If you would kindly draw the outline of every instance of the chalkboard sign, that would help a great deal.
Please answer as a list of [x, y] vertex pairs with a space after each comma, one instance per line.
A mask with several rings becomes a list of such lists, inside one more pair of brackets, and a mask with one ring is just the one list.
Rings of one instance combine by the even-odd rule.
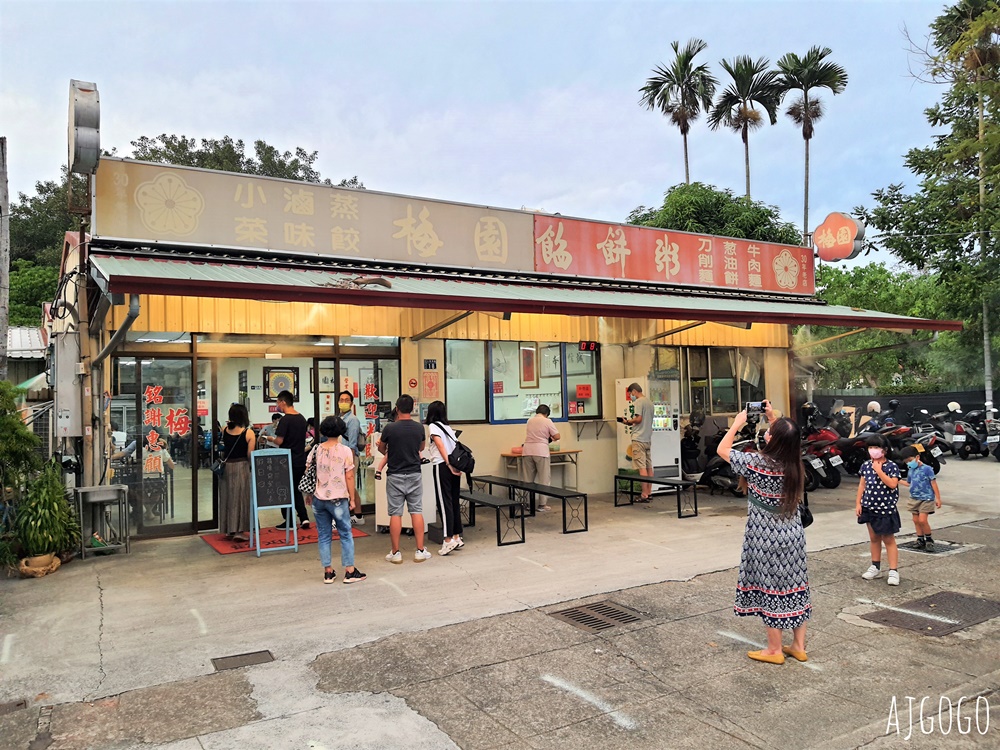
[[[289, 508], [288, 517], [295, 519], [293, 484], [290, 449], [261, 449], [250, 453], [251, 469], [251, 490], [253, 515], [254, 537], [252, 545], [260, 556], [261, 551], [259, 513], [259, 509]], [[268, 551], [292, 548], [298, 550], [297, 528], [293, 524], [291, 529], [286, 530], [286, 545], [267, 543]]]
[[290, 451], [285, 449], [267, 449], [255, 451], [251, 454], [252, 466], [253, 489], [256, 496], [258, 507], [265, 508], [289, 506], [293, 504], [292, 480]]

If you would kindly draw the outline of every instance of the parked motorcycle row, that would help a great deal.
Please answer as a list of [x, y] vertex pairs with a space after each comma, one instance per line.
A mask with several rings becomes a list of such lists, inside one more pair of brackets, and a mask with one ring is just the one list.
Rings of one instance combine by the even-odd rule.
[[[815, 404], [808, 401], [802, 408], [802, 458], [806, 476], [805, 487], [807, 492], [839, 486], [844, 474], [857, 476], [863, 463], [868, 459], [867, 439], [874, 434], [882, 435], [887, 444], [887, 456], [899, 466], [903, 478], [907, 473], [906, 462], [899, 456], [904, 447], [916, 446], [923, 462], [939, 473], [948, 456], [956, 456], [963, 461], [975, 457], [992, 457], [1000, 462], [1000, 423], [983, 408], [964, 413], [957, 402], [948, 403], [946, 411], [931, 414], [925, 409], [917, 409], [905, 415], [905, 419], [898, 415], [899, 401], [892, 399], [884, 411], [876, 400], [869, 403], [865, 414], [855, 423], [844, 409], [843, 401], [836, 401], [826, 415]], [[704, 417], [693, 415], [681, 441], [682, 473], [713, 493], [718, 490], [740, 496], [739, 482], [728, 463], [717, 456], [716, 451], [725, 431], [721, 430], [705, 440], [704, 452], [705, 462], [701, 470], [700, 430]], [[754, 451], [763, 446], [763, 435], [756, 419], [751, 419], [737, 435], [734, 450]]]

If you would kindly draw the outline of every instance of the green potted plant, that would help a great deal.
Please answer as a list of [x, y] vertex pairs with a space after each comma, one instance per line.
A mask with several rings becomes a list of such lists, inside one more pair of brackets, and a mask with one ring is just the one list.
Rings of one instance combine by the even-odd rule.
[[27, 558], [25, 564], [28, 568], [45, 569], [52, 566], [55, 554], [72, 548], [79, 543], [80, 527], [74, 511], [67, 499], [60, 466], [57, 462], [51, 461], [46, 464], [38, 477], [28, 485], [27, 498], [18, 504], [15, 525], [19, 541]]

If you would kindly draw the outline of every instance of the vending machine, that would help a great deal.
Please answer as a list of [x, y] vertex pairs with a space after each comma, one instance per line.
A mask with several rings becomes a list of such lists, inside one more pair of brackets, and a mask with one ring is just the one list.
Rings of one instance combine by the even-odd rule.
[[[643, 377], [616, 379], [616, 416], [632, 418], [636, 412], [627, 392], [628, 385], [638, 383], [644, 394], [653, 404], [653, 427], [651, 449], [654, 475], [681, 478], [680, 451], [680, 393], [679, 382], [675, 380], [653, 380]], [[632, 430], [636, 428], [618, 423], [618, 465], [619, 469], [632, 468], [631, 455]]]

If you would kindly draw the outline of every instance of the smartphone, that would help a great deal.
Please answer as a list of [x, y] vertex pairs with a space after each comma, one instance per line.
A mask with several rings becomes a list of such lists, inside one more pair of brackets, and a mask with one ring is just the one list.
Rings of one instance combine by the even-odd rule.
[[763, 413], [764, 409], [764, 401], [758, 401], [756, 402], [747, 402], [746, 406], [746, 410], [747, 414], [756, 414]]
[[624, 418], [620, 417], [617, 417], [617, 422], [622, 423], [624, 423]]

